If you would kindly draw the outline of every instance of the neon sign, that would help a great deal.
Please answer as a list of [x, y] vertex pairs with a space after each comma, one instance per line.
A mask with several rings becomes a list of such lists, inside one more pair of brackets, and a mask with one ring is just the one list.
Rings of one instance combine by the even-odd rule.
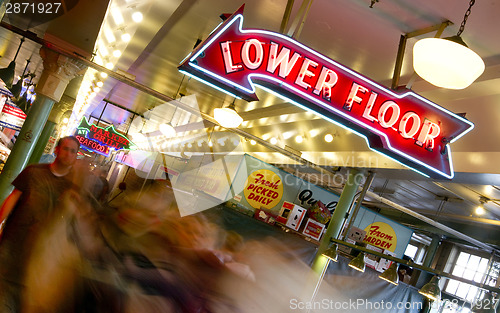
[[256, 102], [255, 85], [274, 92], [297, 105], [313, 112], [330, 121], [350, 129], [367, 139], [370, 148], [387, 156], [427, 176], [452, 179], [454, 175], [449, 144], [453, 142], [474, 128], [474, 124], [466, 119], [449, 111], [409, 90], [398, 92], [387, 88], [321, 54], [285, 35], [264, 30], [252, 29], [242, 29], [243, 17], [243, 6], [223, 23], [180, 64], [179, 70], [216, 88], [237, 97]]
[[77, 126], [76, 136], [82, 147], [88, 150], [101, 154], [108, 157], [112, 149], [117, 150], [133, 150], [137, 147], [128, 138], [120, 134], [111, 126], [104, 128], [89, 123], [85, 117], [83, 117], [78, 128]]

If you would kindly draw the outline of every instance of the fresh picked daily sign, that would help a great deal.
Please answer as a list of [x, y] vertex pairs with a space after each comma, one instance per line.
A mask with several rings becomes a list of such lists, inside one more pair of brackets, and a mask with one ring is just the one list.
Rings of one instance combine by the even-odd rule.
[[265, 30], [251, 29], [242, 29], [243, 18], [242, 7], [223, 23], [181, 63], [179, 70], [226, 92], [249, 101], [256, 101], [255, 84], [268, 89], [290, 100], [297, 105], [313, 111], [325, 118], [353, 130], [367, 139], [371, 148], [384, 154], [425, 175], [434, 177], [451, 179], [454, 175], [449, 144], [458, 139], [474, 127], [473, 123], [408, 90], [397, 92], [384, 87], [315, 51], [287, 36]]

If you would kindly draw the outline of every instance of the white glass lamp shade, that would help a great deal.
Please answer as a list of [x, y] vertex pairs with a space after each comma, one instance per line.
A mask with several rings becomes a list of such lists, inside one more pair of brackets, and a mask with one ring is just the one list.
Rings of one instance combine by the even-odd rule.
[[218, 108], [214, 109], [214, 117], [217, 122], [222, 126], [226, 128], [235, 128], [237, 127], [243, 122], [243, 118], [239, 116], [237, 112], [233, 109], [232, 109], [228, 107], [226, 108]]
[[480, 56], [466, 46], [459, 36], [455, 36], [448, 38], [428, 38], [420, 40], [414, 45], [413, 52], [413, 64], [415, 72], [421, 77], [430, 83], [436, 86], [451, 89], [464, 89], [474, 82], [484, 71], [485, 65]]
[[170, 137], [172, 137], [176, 135], [176, 131], [173, 126], [169, 123], [162, 123], [159, 125], [159, 129], [161, 133], [165, 136]]

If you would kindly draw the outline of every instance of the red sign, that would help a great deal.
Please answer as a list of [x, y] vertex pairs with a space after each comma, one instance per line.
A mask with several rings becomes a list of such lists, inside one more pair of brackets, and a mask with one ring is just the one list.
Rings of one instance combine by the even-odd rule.
[[183, 72], [237, 97], [250, 101], [259, 100], [255, 94], [255, 85], [274, 91], [299, 106], [312, 111], [333, 122], [348, 128], [366, 138], [371, 148], [386, 155], [427, 176], [451, 178], [454, 176], [449, 144], [458, 139], [474, 127], [473, 123], [408, 90], [398, 92], [382, 86], [360, 74], [332, 60], [285, 35], [264, 30], [252, 29], [242, 29], [243, 18], [243, 6], [223, 23], [183, 61], [179, 68]]
[[77, 129], [77, 139], [80, 141], [81, 145], [88, 149], [106, 156], [109, 156], [111, 149], [120, 150], [124, 149], [128, 150], [136, 146], [126, 137], [117, 132], [112, 125], [105, 128], [100, 127], [93, 124], [89, 124], [85, 116], [83, 117]]
[[18, 131], [20, 131], [25, 120], [27, 116], [19, 107], [6, 103], [1, 110], [0, 115], [0, 126], [6, 127]]
[[325, 225], [318, 222], [310, 218], [309, 218], [304, 228], [303, 233], [305, 235], [319, 241], [325, 227]]
[[76, 135], [77, 140], [79, 141], [81, 145], [91, 150], [106, 156], [109, 156], [110, 150], [109, 146], [104, 145], [95, 140], [90, 139], [83, 137], [79, 135]]

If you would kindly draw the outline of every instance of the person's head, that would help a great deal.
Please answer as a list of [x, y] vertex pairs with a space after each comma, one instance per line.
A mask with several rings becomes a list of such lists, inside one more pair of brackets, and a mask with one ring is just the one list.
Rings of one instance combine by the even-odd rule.
[[77, 154], [79, 147], [79, 141], [73, 136], [68, 136], [66, 137], [60, 138], [56, 146], [55, 150], [56, 158], [54, 162], [62, 166], [72, 166], [76, 162]]

